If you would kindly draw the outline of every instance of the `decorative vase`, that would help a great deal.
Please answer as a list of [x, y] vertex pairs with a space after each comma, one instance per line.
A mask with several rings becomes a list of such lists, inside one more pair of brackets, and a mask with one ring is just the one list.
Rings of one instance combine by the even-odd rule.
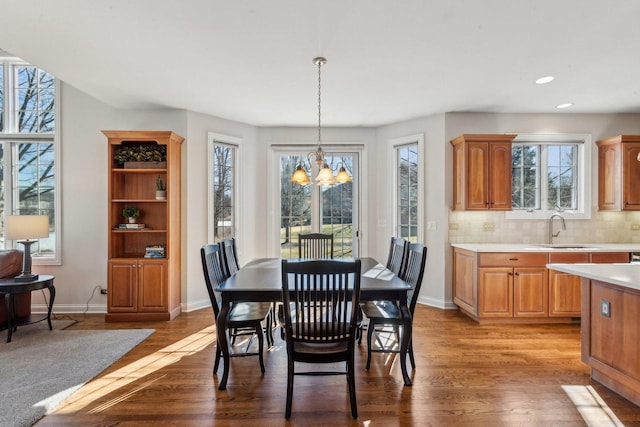
[[166, 190], [156, 190], [156, 197], [155, 195], [156, 200], [166, 200]]
[[136, 222], [136, 218], [134, 217], [130, 217], [129, 216], [128, 221], [131, 224], [135, 224]]

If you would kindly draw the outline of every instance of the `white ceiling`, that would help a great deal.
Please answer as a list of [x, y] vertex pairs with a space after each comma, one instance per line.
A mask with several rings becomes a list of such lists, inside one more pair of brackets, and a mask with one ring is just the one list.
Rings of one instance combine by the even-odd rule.
[[[322, 70], [322, 124], [329, 126], [376, 126], [443, 112], [561, 112], [554, 107], [567, 101], [575, 105], [562, 113], [591, 113], [640, 112], [639, 0], [320, 0], [312, 1], [290, 0], [55, 0], [0, 0], [0, 48], [45, 69], [65, 82], [116, 108], [171, 108], [186, 109], [259, 126], [312, 126], [317, 124], [317, 69], [311, 59], [320, 55], [329, 60]], [[534, 79], [549, 74], [557, 78], [548, 85], [535, 85]]]

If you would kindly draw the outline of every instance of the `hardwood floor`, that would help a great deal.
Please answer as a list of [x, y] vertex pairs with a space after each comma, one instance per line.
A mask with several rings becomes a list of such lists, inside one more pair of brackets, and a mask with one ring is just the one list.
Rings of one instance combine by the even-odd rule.
[[[374, 354], [370, 371], [366, 372], [366, 337], [357, 353], [356, 372], [359, 419], [351, 420], [345, 377], [297, 377], [294, 389], [293, 413], [289, 422], [284, 419], [286, 383], [286, 352], [277, 332], [275, 345], [265, 356], [266, 373], [261, 376], [257, 358], [232, 358], [227, 391], [217, 391], [218, 377], [212, 375], [214, 355], [212, 311], [208, 309], [183, 314], [171, 322], [132, 323], [104, 323], [104, 315], [74, 316], [78, 321], [72, 329], [156, 328], [156, 332], [93, 381], [87, 384], [53, 413], [44, 417], [37, 426], [221, 426], [344, 425], [384, 426], [409, 425], [432, 426], [583, 426], [587, 424], [563, 386], [573, 386], [571, 395], [589, 393], [591, 385], [615, 417], [627, 426], [640, 425], [640, 408], [589, 379], [589, 368], [580, 361], [580, 325], [478, 325], [457, 311], [446, 311], [418, 305], [414, 322], [414, 347], [417, 369], [412, 373], [414, 386], [404, 387], [396, 355]], [[590, 425], [614, 425], [595, 420]], [[583, 408], [590, 406], [584, 401], [579, 406]], [[610, 420], [610, 414], [604, 413], [605, 421]]]

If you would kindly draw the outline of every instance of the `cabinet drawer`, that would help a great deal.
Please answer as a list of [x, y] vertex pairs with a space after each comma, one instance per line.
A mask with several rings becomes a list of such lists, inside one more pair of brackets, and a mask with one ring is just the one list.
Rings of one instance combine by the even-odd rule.
[[631, 260], [628, 252], [610, 252], [608, 253], [591, 253], [591, 263], [627, 263]]
[[481, 253], [479, 256], [479, 266], [484, 267], [508, 267], [531, 266], [546, 266], [547, 262], [547, 253], [539, 252], [541, 253]]
[[585, 252], [581, 252], [559, 253], [553, 252], [549, 254], [549, 263], [590, 263], [590, 258], [589, 253]]

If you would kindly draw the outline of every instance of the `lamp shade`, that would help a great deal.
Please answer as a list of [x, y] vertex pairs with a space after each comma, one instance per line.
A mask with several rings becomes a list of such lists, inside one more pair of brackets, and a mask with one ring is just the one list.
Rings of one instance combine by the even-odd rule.
[[331, 168], [325, 163], [323, 167], [319, 172], [315, 180], [318, 185], [335, 185], [336, 181], [333, 175]]
[[307, 185], [311, 184], [310, 178], [309, 177], [306, 172], [303, 168], [302, 165], [298, 165], [295, 171], [290, 180], [292, 182], [299, 185]]
[[5, 218], [5, 238], [11, 240], [25, 240], [49, 237], [49, 218], [45, 215], [10, 215]]
[[346, 170], [344, 166], [342, 167], [341, 167], [336, 177], [336, 181], [341, 184], [343, 183], [352, 182], [352, 178], [351, 177]]

